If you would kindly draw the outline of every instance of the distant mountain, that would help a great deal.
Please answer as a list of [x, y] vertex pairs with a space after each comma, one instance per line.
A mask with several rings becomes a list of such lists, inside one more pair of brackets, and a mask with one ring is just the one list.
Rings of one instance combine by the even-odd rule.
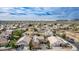
[[61, 20], [55, 20], [58, 21], [70, 21], [68, 20], [63, 19]]
[[55, 20], [58, 21], [79, 21], [79, 19], [66, 19], [68, 20], [63, 19], [61, 20]]
[[71, 21], [79, 21], [79, 19], [71, 19]]
[[79, 19], [74, 19], [71, 21], [79, 21]]

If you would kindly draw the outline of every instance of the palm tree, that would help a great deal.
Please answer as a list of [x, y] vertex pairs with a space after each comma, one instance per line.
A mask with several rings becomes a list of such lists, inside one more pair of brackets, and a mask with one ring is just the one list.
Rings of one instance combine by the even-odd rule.
[[54, 29], [53, 33], [54, 37], [56, 35], [56, 31]]
[[46, 48], [50, 49], [50, 43], [51, 42], [47, 41], [47, 45], [48, 47]]
[[29, 44], [29, 49], [32, 50], [32, 39]]

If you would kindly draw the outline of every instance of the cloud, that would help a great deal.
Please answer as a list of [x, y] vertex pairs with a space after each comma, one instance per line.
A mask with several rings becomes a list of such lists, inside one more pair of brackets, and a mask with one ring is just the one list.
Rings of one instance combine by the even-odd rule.
[[3, 8], [1, 6], [0, 11], [0, 19], [5, 19], [3, 18], [8, 19], [20, 19], [18, 18], [23, 19], [25, 18], [26, 19], [30, 18], [35, 19], [43, 18], [50, 19], [62, 19], [66, 18], [64, 19], [73, 18], [79, 18], [79, 7], [11, 7], [7, 8], [9, 7]]

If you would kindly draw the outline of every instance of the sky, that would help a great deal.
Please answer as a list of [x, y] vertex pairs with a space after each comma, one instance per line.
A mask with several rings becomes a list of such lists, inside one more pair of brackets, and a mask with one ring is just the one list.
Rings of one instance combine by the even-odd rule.
[[58, 20], [62, 19], [64, 20], [69, 19], [79, 19], [79, 7], [0, 7], [0, 20], [38, 20], [36, 21], [41, 20], [53, 20], [60, 19]]

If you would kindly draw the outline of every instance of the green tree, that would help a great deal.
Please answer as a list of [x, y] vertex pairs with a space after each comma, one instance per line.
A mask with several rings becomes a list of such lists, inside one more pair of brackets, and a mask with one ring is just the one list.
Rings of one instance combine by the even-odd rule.
[[8, 47], [16, 48], [16, 42], [22, 35], [23, 31], [21, 30], [14, 30], [16, 31], [12, 32], [9, 43], [5, 46]]
[[66, 34], [62, 34], [62, 38], [66, 39]]
[[5, 47], [17, 48], [16, 47], [16, 40], [11, 40]]
[[15, 40], [19, 39], [22, 35], [23, 31], [21, 30], [15, 30], [12, 34], [10, 38], [10, 40]]

